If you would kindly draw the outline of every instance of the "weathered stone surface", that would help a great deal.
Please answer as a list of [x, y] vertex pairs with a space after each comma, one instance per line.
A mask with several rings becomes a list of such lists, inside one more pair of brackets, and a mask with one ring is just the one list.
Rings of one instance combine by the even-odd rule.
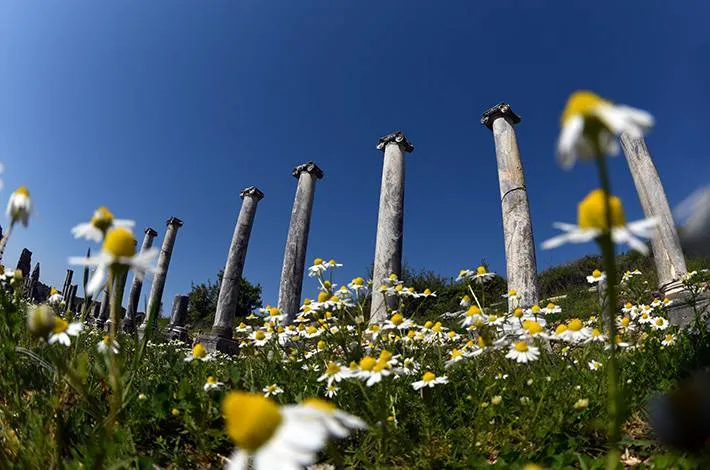
[[23, 278], [27, 278], [30, 273], [32, 252], [26, 248], [23, 248], [19, 259], [17, 265], [16, 269], [22, 271]]
[[659, 176], [643, 137], [635, 136], [625, 132], [621, 136], [621, 144], [630, 169], [643, 211], [646, 217], [655, 217], [658, 223], [654, 236], [651, 240], [652, 250], [658, 278], [659, 288], [662, 292], [667, 293], [680, 288], [679, 281], [680, 277], [687, 272], [686, 265], [679, 238], [667, 198]]
[[71, 285], [69, 289], [68, 299], [65, 299], [66, 304], [68, 309], [73, 312], [77, 311], [76, 310], [76, 300], [78, 288], [78, 285]]
[[236, 224], [229, 250], [220, 288], [212, 334], [227, 338], [232, 338], [233, 323], [237, 308], [239, 289], [250, 237], [258, 203], [265, 196], [260, 190], [253, 186], [243, 190], [240, 195], [243, 201]]
[[387, 300], [391, 302], [390, 308], [396, 308], [396, 297], [386, 298], [385, 294], [378, 292], [378, 286], [391, 274], [401, 275], [403, 235], [405, 168], [404, 152], [411, 152], [414, 148], [403, 133], [398, 131], [387, 135], [379, 139], [377, 148], [384, 153], [377, 229], [373, 276], [373, 289], [370, 316], [370, 323], [383, 322], [387, 316]]
[[[123, 322], [123, 330], [127, 332], [133, 331], [138, 323], [136, 319], [136, 314], [140, 300], [143, 283], [144, 280], [134, 275], [128, 301], [128, 304], [126, 310], [126, 315]], [[144, 237], [141, 248], [141, 253], [143, 253], [152, 247], [154, 238], [157, 236], [157, 231], [149, 227], [144, 230]]]
[[25, 279], [24, 292], [25, 297], [31, 301], [35, 301], [37, 297], [37, 287], [39, 282], [40, 272], [40, 265], [41, 264], [37, 263], [30, 276]]
[[685, 327], [691, 325], [695, 318], [696, 309], [700, 315], [704, 323], [710, 313], [710, 293], [706, 292], [698, 298], [695, 304], [695, 309], [690, 302], [690, 298], [687, 292], [683, 291], [677, 291], [667, 296], [674, 301], [671, 306], [667, 308], [668, 317], [671, 325]]
[[231, 338], [226, 338], [214, 335], [210, 335], [206, 336], [201, 336], [196, 339], [195, 342], [200, 342], [209, 351], [219, 351], [226, 354], [235, 355], [239, 353], [239, 343]]
[[501, 200], [508, 286], [509, 289], [515, 289], [520, 296], [519, 300], [509, 300], [509, 310], [516, 306], [529, 307], [537, 303], [539, 299], [535, 248], [528, 201], [524, 178], [524, 174], [515, 132], [513, 125], [520, 122], [520, 118], [512, 110], [508, 104], [500, 103], [484, 113], [480, 122], [493, 131], [496, 152]]
[[[162, 301], [162, 297], [164, 289], [171, 257], [178, 229], [183, 225], [182, 221], [174, 216], [167, 220], [167, 228], [161, 249], [157, 264], [157, 271], [154, 276], [147, 308], [146, 316], [139, 329], [143, 333], [148, 326], [148, 322], [152, 311], [159, 311]], [[155, 314], [153, 321], [157, 321], [158, 314]], [[156, 327], [154, 323], [151, 327]]]
[[298, 183], [288, 233], [281, 276], [279, 294], [279, 307], [282, 312], [288, 315], [289, 320], [294, 318], [299, 311], [310, 223], [316, 180], [323, 178], [323, 172], [315, 163], [309, 162], [298, 166], [293, 170], [292, 175], [298, 179]]
[[684, 221], [682, 226], [679, 230], [679, 235], [682, 248], [686, 256], [703, 257], [710, 257], [710, 185], [709, 185], [694, 192], [691, 197], [685, 200], [679, 208], [680, 216]]
[[185, 326], [187, 319], [189, 297], [185, 295], [176, 295], [173, 302], [170, 322], [166, 329], [166, 336], [170, 339], [179, 339], [185, 342], [189, 342], [189, 337], [188, 332]]
[[101, 300], [99, 315], [96, 321], [96, 325], [98, 329], [104, 328], [105, 324], [109, 317], [110, 301], [108, 282], [103, 291], [102, 302]]
[[69, 294], [68, 290], [71, 285], [73, 274], [73, 270], [69, 269], [67, 269], [65, 279], [61, 293], [65, 300]]

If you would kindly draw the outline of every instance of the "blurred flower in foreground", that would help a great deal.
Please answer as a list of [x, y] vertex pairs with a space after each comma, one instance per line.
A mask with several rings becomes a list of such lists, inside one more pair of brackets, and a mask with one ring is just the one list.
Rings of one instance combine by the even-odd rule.
[[151, 263], [153, 258], [157, 255], [158, 251], [153, 248], [136, 254], [136, 243], [131, 231], [122, 227], [109, 229], [104, 241], [101, 252], [95, 257], [72, 257], [68, 259], [70, 264], [89, 266], [97, 266], [87, 286], [87, 295], [92, 296], [96, 295], [104, 285], [108, 270], [118, 268], [132, 268], [137, 278], [142, 279], [146, 271], [154, 273], [155, 269]]
[[330, 435], [341, 437], [348, 436], [349, 430], [365, 425], [359, 419], [342, 412], [326, 402], [319, 400], [299, 405], [290, 405], [281, 407], [274, 401], [259, 394], [237, 391], [232, 391], [227, 394], [222, 404], [222, 410], [225, 420], [226, 432], [239, 448], [231, 455], [227, 470], [242, 470], [250, 468], [261, 470], [280, 468], [287, 469], [298, 469], [313, 463]]
[[589, 91], [576, 91], [569, 97], [561, 118], [562, 127], [557, 146], [557, 155], [558, 163], [565, 169], [570, 169], [578, 158], [587, 159], [592, 159], [606, 155], [615, 155], [619, 153], [619, 147], [615, 137], [626, 131], [636, 136], [644, 135], [653, 125], [655, 120], [648, 112], [626, 106], [614, 104]]
[[[605, 192], [599, 188], [589, 193], [578, 205], [578, 225], [559, 223], [552, 224], [557, 228], [565, 232], [542, 243], [542, 249], [554, 248], [567, 243], [584, 243], [595, 239], [600, 236], [607, 227], [605, 204]], [[651, 229], [658, 223], [652, 218], [626, 223], [623, 207], [620, 199], [615, 196], [610, 196], [611, 224], [612, 239], [616, 243], [625, 243], [644, 255], [648, 254], [648, 246], [636, 237], [651, 238], [652, 234]]]
[[685, 254], [689, 256], [710, 256], [710, 184], [702, 188], [698, 189], [682, 202], [675, 209], [674, 214], [680, 226], [679, 231], [680, 240]]
[[128, 220], [114, 219], [113, 215], [107, 208], [102, 206], [95, 211], [90, 222], [85, 223], [81, 223], [72, 228], [71, 232], [75, 238], [82, 238], [99, 243], [103, 240], [105, 233], [111, 228], [120, 227], [131, 228], [135, 225], [134, 221]]
[[30, 213], [31, 213], [32, 205], [28, 189], [24, 186], [19, 186], [11, 195], [9, 199], [6, 211], [7, 216], [13, 225], [18, 221], [22, 222], [23, 226], [27, 226]]
[[71, 343], [69, 336], [77, 336], [83, 330], [83, 325], [79, 322], [74, 322], [70, 323], [59, 317], [54, 317], [54, 325], [49, 337], [48, 342], [50, 344], [59, 343], [68, 347]]

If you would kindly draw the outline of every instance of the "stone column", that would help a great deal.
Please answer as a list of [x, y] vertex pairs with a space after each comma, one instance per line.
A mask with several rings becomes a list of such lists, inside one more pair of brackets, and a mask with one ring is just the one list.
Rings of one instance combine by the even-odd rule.
[[189, 297], [185, 295], [176, 295], [173, 302], [170, 322], [166, 330], [166, 336], [170, 339], [178, 339], [185, 342], [189, 342], [189, 336], [185, 326], [187, 319]]
[[509, 309], [511, 310], [518, 306], [527, 308], [539, 302], [537, 278], [536, 256], [527, 193], [524, 180], [524, 174], [515, 132], [514, 125], [520, 122], [520, 117], [514, 113], [508, 104], [500, 103], [482, 114], [481, 123], [492, 130], [495, 144], [501, 200], [507, 275], [508, 289], [514, 289], [520, 296], [518, 300], [509, 300]]
[[679, 292], [682, 288], [679, 281], [680, 277], [687, 272], [685, 260], [670, 208], [659, 176], [643, 137], [635, 136], [625, 132], [621, 136], [621, 144], [629, 166], [640, 201], [643, 210], [646, 217], [655, 217], [658, 223], [651, 241], [653, 256], [657, 272], [659, 289], [665, 294]]
[[[123, 330], [127, 332], [132, 332], [135, 328], [136, 321], [135, 319], [138, 309], [143, 282], [143, 279], [139, 278], [134, 275], [126, 309], [126, 314], [123, 323]], [[157, 236], [157, 232], [153, 229], [149, 227], [144, 230], [144, 238], [142, 243], [141, 252], [142, 253], [148, 250], [152, 247], [154, 238]]]
[[378, 218], [373, 275], [373, 284], [370, 317], [370, 323], [383, 322], [387, 317], [387, 307], [396, 308], [396, 297], [387, 298], [384, 294], [379, 292], [379, 285], [392, 274], [401, 275], [404, 205], [405, 161], [404, 153], [413, 151], [414, 147], [406, 138], [404, 134], [398, 131], [385, 136], [378, 140], [377, 148], [383, 151], [384, 155]]
[[65, 302], [67, 298], [69, 293], [68, 290], [71, 285], [71, 283], [73, 275], [73, 270], [69, 269], [67, 269], [65, 279], [61, 293], [65, 300]]
[[96, 328], [100, 329], [104, 328], [109, 317], [110, 304], [110, 300], [108, 282], [107, 283], [103, 290], [103, 294], [102, 299], [100, 306], [99, 315], [96, 320], [95, 323]]
[[287, 314], [289, 319], [293, 319], [299, 311], [305, 265], [305, 261], [312, 208], [316, 181], [323, 177], [323, 172], [315, 163], [309, 162], [295, 167], [292, 174], [298, 181], [291, 217], [285, 251], [280, 283], [278, 305], [282, 313]]
[[232, 340], [233, 323], [237, 307], [239, 289], [243, 271], [248, 245], [258, 203], [264, 196], [263, 192], [252, 186], [241, 191], [240, 196], [243, 201], [234, 230], [223, 275], [221, 282], [214, 323], [211, 334], [212, 338], [200, 341], [209, 349], [216, 349], [226, 353], [238, 352], [238, 344]]
[[145, 318], [139, 329], [141, 333], [147, 328], [151, 313], [155, 310], [153, 321], [155, 323], [158, 316], [170, 261], [178, 229], [183, 225], [182, 221], [174, 216], [167, 220], [167, 227], [157, 264], [157, 270], [153, 278], [147, 309], [145, 313]]
[[19, 259], [17, 265], [16, 270], [21, 270], [23, 277], [23, 281], [29, 276], [31, 267], [31, 262], [32, 252], [26, 248], [23, 248]]

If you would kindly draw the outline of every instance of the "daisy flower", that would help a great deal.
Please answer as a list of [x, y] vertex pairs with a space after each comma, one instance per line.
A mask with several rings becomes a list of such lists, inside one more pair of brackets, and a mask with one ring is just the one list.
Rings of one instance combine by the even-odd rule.
[[637, 136], [643, 135], [653, 126], [654, 120], [652, 116], [645, 111], [621, 105], [616, 105], [589, 91], [577, 91], [571, 95], [568, 100], [561, 119], [562, 127], [557, 146], [557, 161], [563, 169], [570, 169], [578, 158], [585, 159], [592, 159], [619, 153], [619, 147], [615, 137], [625, 132]]
[[456, 279], [457, 283], [459, 281], [466, 280], [474, 276], [475, 272], [468, 269], [461, 269]]
[[650, 324], [652, 329], [657, 331], [661, 331], [667, 329], [669, 326], [669, 321], [666, 319], [662, 317], [656, 317]]
[[595, 360], [593, 360], [587, 363], [590, 370], [595, 371], [599, 370], [602, 366], [602, 363], [599, 362]]
[[349, 378], [352, 374], [351, 370], [347, 367], [341, 365], [335, 362], [330, 361], [327, 365], [325, 369], [325, 373], [316, 380], [319, 382], [327, 380], [328, 386], [332, 385], [333, 382], [339, 382], [345, 378]]
[[442, 384], [448, 383], [448, 377], [446, 376], [437, 377], [433, 372], [427, 371], [423, 375], [421, 380], [416, 382], [412, 383], [413, 390], [420, 390], [426, 387], [432, 388], [437, 385]]
[[206, 349], [202, 343], [196, 343], [192, 349], [190, 354], [183, 360], [186, 362], [191, 362], [194, 360], [208, 361], [211, 359], [208, 355]]
[[316, 258], [313, 263], [313, 265], [308, 268], [308, 273], [309, 277], [315, 277], [323, 273], [328, 269], [322, 258]]
[[580, 319], [574, 318], [567, 322], [566, 329], [558, 336], [562, 339], [571, 342], [575, 343], [584, 341], [591, 337], [592, 329], [584, 326], [583, 322]]
[[525, 341], [517, 341], [519, 342], [512, 343], [506, 357], [507, 358], [515, 360], [519, 363], [525, 363], [537, 360], [539, 356], [539, 348], [530, 345]]
[[224, 385], [222, 382], [218, 382], [215, 377], [211, 376], [208, 376], [207, 380], [203, 387], [204, 392], [208, 392], [212, 390], [217, 390], [223, 386]]
[[545, 307], [541, 309], [541, 312], [545, 314], [549, 314], [560, 313], [562, 310], [560, 306], [553, 303], [548, 303]]
[[85, 223], [81, 223], [72, 228], [71, 233], [76, 238], [83, 238], [97, 243], [101, 243], [107, 230], [114, 227], [122, 227], [130, 229], [135, 225], [134, 221], [128, 220], [114, 219], [113, 215], [107, 208], [102, 206], [95, 211], [90, 221]]
[[405, 330], [410, 328], [414, 326], [414, 322], [408, 319], [406, 319], [399, 313], [395, 311], [391, 317], [383, 324], [382, 329], [394, 329]]
[[475, 283], [482, 284], [491, 280], [497, 275], [494, 273], [488, 272], [485, 266], [482, 265], [477, 267], [475, 274], [472, 276]]
[[119, 344], [115, 339], [111, 340], [110, 336], [105, 335], [102, 340], [98, 342], [97, 347], [98, 353], [105, 353], [110, 352], [114, 354], [119, 354]]
[[[557, 247], [567, 243], [583, 243], [591, 241], [602, 235], [607, 228], [605, 204], [606, 194], [602, 189], [596, 189], [589, 193], [578, 205], [578, 225], [563, 223], [552, 224], [557, 228], [565, 232], [542, 243], [542, 249], [548, 249]], [[648, 246], [637, 237], [649, 239], [652, 235], [651, 229], [657, 224], [656, 219], [650, 218], [628, 223], [626, 222], [623, 207], [620, 199], [615, 196], [609, 196], [609, 202], [612, 222], [611, 233], [612, 238], [615, 243], [626, 243], [632, 248], [645, 255], [649, 253]]]
[[138, 279], [142, 279], [146, 272], [156, 272], [151, 262], [158, 253], [158, 249], [152, 248], [136, 253], [136, 242], [131, 231], [123, 227], [109, 229], [104, 239], [102, 249], [98, 256], [90, 257], [69, 257], [69, 264], [97, 267], [94, 272], [86, 287], [87, 295], [94, 296], [100, 291], [106, 280], [107, 270], [119, 267], [130, 267]]
[[445, 367], [448, 368], [450, 367], [454, 364], [462, 360], [466, 357], [466, 353], [463, 351], [455, 348], [449, 352], [449, 356], [450, 358], [445, 363]]
[[263, 394], [264, 392], [264, 397], [270, 397], [278, 395], [284, 392], [284, 390], [276, 384], [272, 384], [267, 386], [262, 389]]
[[368, 289], [366, 281], [361, 277], [355, 277], [347, 286], [357, 294], [360, 294], [360, 292], [367, 291]]
[[59, 317], [54, 317], [54, 325], [52, 331], [49, 336], [48, 341], [49, 344], [59, 343], [68, 347], [71, 343], [69, 336], [77, 336], [83, 330], [83, 325], [79, 322], [68, 323], [67, 321]]
[[58, 305], [62, 303], [64, 299], [62, 295], [54, 288], [50, 288], [50, 294], [48, 298], [47, 302], [52, 305]]
[[675, 344], [676, 340], [676, 338], [674, 334], [666, 334], [661, 342], [662, 346], [669, 346]]
[[272, 333], [267, 331], [261, 330], [257, 330], [252, 332], [249, 336], [249, 338], [254, 346], [260, 347], [265, 345], [271, 339]]
[[601, 282], [605, 280], [606, 278], [606, 273], [600, 271], [595, 269], [592, 273], [591, 275], [586, 277], [587, 281], [589, 284], [593, 284]]
[[332, 398], [336, 396], [340, 389], [335, 385], [330, 384], [329, 386], [328, 384], [326, 391], [325, 396], [329, 398]]
[[367, 429], [366, 423], [358, 417], [337, 409], [335, 405], [327, 401], [316, 398], [306, 398], [298, 407], [302, 409], [308, 414], [310, 414], [324, 425], [329, 435], [335, 436], [337, 438], [343, 438], [348, 436], [351, 430], [362, 430]]
[[26, 227], [27, 226], [29, 217], [32, 210], [32, 203], [28, 189], [24, 186], [20, 186], [12, 193], [8, 201], [6, 212], [7, 217], [11, 220], [12, 225], [19, 221]]
[[639, 270], [629, 271], [627, 270], [622, 276], [622, 283], [626, 283], [626, 284], [630, 282], [634, 276], [640, 275], [642, 274]]

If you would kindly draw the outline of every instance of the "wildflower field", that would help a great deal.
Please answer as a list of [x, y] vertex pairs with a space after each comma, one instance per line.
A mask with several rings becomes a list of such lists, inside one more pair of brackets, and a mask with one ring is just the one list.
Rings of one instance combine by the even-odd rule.
[[[61, 294], [53, 290], [46, 302], [35, 305], [24, 298], [21, 272], [2, 269], [0, 297], [0, 468], [162, 468], [299, 469], [319, 462], [337, 468], [592, 468], [709, 468], [708, 455], [698, 451], [710, 435], [710, 386], [700, 378], [685, 387], [682, 382], [707, 367], [710, 341], [705, 300], [710, 280], [708, 259], [688, 259], [689, 272], [678, 276], [679, 297], [661, 295], [646, 255], [657, 217], [627, 223], [620, 199], [612, 195], [605, 156], [615, 151], [614, 136], [624, 132], [640, 136], [653, 122], [644, 111], [612, 104], [589, 92], [573, 93], [564, 112], [557, 157], [564, 168], [585, 157], [597, 165], [600, 185], [577, 205], [577, 224], [557, 223], [563, 233], [541, 244], [546, 249], [569, 243], [595, 242], [603, 255], [578, 279], [560, 267], [538, 280], [548, 283], [541, 302], [525, 306], [523, 295], [484, 264], [461, 270], [453, 281], [433, 285], [395, 273], [383, 279], [338, 279], [338, 261], [316, 258], [307, 270], [313, 292], [294, 314], [269, 305], [234, 322], [233, 337], [239, 351], [231, 356], [208, 350], [202, 342], [167, 341], [155, 325], [160, 301], [148, 308], [145, 330], [122, 333], [119, 301], [129, 269], [138, 277], [155, 271], [153, 248], [137, 252], [131, 220], [118, 220], [103, 206], [73, 230], [74, 236], [101, 244], [97, 255], [68, 259], [83, 268], [84, 307], [72, 312]], [[12, 192], [7, 211], [11, 226], [0, 243], [1, 255], [17, 223], [27, 226], [32, 205], [27, 187]], [[111, 304], [107, 328], [97, 328], [88, 307], [105, 287]], [[681, 301], [691, 316], [684, 326], [672, 323], [671, 311]], [[369, 309], [375, 295], [385, 299], [384, 320], [375, 322]], [[616, 256], [618, 243], [625, 243], [641, 255]], [[643, 269], [627, 264], [635, 258]]]

